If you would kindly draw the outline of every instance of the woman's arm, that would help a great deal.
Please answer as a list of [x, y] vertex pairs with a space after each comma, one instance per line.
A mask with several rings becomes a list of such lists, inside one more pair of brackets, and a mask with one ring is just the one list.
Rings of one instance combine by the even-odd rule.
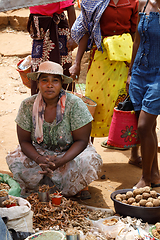
[[89, 37], [89, 35], [87, 32], [81, 39], [78, 46], [78, 49], [75, 61], [72, 67], [70, 67], [69, 71], [71, 75], [71, 76], [74, 80], [77, 78], [75, 77], [80, 75], [81, 61], [82, 58], [85, 51], [86, 51]]
[[[134, 43], [133, 44], [133, 48], [131, 61], [128, 73], [127, 83], [126, 84], [126, 89], [128, 93], [129, 91], [129, 86], [131, 78], [131, 72], [134, 61], [136, 56], [140, 41], [140, 36], [138, 30], [136, 30]], [[138, 18], [138, 23], [139, 21], [139, 16]]]
[[[66, 8], [67, 12], [69, 25], [70, 31], [71, 33], [71, 28], [76, 19], [76, 15], [74, 5], [72, 5]], [[72, 51], [77, 47], [77, 43], [70, 37], [71, 38], [67, 41], [67, 45], [68, 51]]]
[[17, 126], [17, 132], [19, 143], [21, 147], [22, 152], [29, 158], [33, 160], [38, 164], [43, 163], [48, 163], [47, 157], [45, 156], [40, 155], [36, 150], [32, 144], [31, 137], [31, 133], [27, 131], [26, 131], [23, 129], [18, 125]]
[[[68, 162], [72, 160], [78, 155], [87, 147], [89, 140], [91, 129], [91, 122], [86, 125], [72, 132], [73, 140], [74, 141], [72, 145], [66, 153], [61, 157], [50, 156], [48, 164], [40, 164], [40, 165], [44, 171], [41, 173], [47, 174], [47, 172], [46, 168], [50, 168], [53, 171], [62, 166]], [[54, 166], [53, 167], [53, 162], [56, 165]]]
[[66, 8], [68, 17], [69, 25], [71, 31], [72, 26], [76, 19], [76, 15], [74, 5], [72, 5]]

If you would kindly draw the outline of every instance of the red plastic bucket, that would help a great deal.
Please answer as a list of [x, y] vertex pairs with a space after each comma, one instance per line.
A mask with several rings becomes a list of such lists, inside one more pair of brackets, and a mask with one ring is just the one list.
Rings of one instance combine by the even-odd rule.
[[27, 77], [27, 73], [30, 73], [31, 71], [31, 66], [24, 70], [19, 69], [19, 65], [24, 61], [24, 59], [22, 60], [19, 62], [18, 62], [17, 66], [17, 70], [19, 73], [21, 77], [23, 83], [26, 87], [31, 88], [31, 83], [29, 79]]
[[60, 194], [54, 193], [52, 197], [52, 204], [59, 205], [61, 204], [62, 195]]
[[109, 133], [107, 144], [114, 147], [122, 148], [128, 148], [133, 147], [140, 143], [138, 139], [137, 132], [137, 119], [135, 113], [135, 111], [123, 111], [119, 110], [116, 108], [114, 108], [113, 116], [110, 128]]

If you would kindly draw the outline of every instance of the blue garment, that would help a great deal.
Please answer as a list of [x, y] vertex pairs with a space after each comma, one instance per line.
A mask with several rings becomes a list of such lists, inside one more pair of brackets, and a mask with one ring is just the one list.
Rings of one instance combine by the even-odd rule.
[[88, 45], [88, 49], [92, 49], [91, 48], [94, 41], [98, 49], [101, 50], [102, 50], [101, 43], [101, 34], [100, 23], [100, 19], [103, 13], [107, 7], [110, 1], [111, 0], [89, 0], [91, 1], [86, 0], [82, 0], [81, 5], [81, 12], [80, 14], [74, 23], [71, 30], [71, 35], [75, 42], [78, 43], [79, 43], [80, 39], [87, 33], [90, 35]]
[[0, 216], [0, 239], [3, 240], [12, 240], [12, 238], [4, 222]]
[[140, 35], [141, 38], [139, 47], [134, 63], [133, 68], [137, 65], [141, 65], [146, 67], [147, 68], [159, 68], [160, 66], [160, 20], [160, 16], [158, 12], [152, 12], [148, 15], [145, 14], [147, 13], [139, 13], [140, 17], [140, 21], [138, 27], [138, 31]]
[[140, 17], [140, 21], [138, 26], [138, 30], [140, 35], [140, 42], [138, 50], [135, 59], [132, 69], [132, 75], [129, 90], [130, 97], [134, 107], [135, 111], [139, 111], [142, 110], [151, 114], [156, 115], [160, 115], [160, 69], [159, 71], [160, 65], [160, 16], [158, 12], [152, 12], [148, 15], [145, 13], [139, 13]]

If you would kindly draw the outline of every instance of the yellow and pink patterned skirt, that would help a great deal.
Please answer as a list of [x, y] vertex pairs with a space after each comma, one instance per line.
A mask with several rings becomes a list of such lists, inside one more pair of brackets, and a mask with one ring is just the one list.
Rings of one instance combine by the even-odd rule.
[[108, 57], [107, 52], [102, 42], [103, 51], [98, 51], [94, 44], [90, 54], [90, 62], [87, 75], [86, 82], [86, 90], [85, 95], [93, 100], [97, 103], [97, 107], [94, 115], [94, 119], [92, 125], [91, 137], [104, 137], [108, 136], [110, 126], [112, 118], [113, 112], [114, 107], [118, 105], [119, 102], [123, 101], [126, 95], [126, 84], [128, 72], [129, 67], [127, 63], [122, 61], [110, 61]]

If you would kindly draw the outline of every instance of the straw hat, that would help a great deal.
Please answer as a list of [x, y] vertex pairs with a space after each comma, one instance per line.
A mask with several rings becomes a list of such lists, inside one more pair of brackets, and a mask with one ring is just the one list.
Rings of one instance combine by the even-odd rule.
[[27, 74], [28, 79], [30, 79], [36, 81], [39, 77], [41, 73], [54, 74], [56, 74], [62, 76], [63, 82], [63, 83], [67, 84], [72, 82], [73, 80], [72, 78], [67, 76], [63, 74], [63, 69], [61, 65], [57, 63], [50, 61], [47, 61], [40, 63], [39, 68], [40, 69], [36, 72], [32, 72]]

